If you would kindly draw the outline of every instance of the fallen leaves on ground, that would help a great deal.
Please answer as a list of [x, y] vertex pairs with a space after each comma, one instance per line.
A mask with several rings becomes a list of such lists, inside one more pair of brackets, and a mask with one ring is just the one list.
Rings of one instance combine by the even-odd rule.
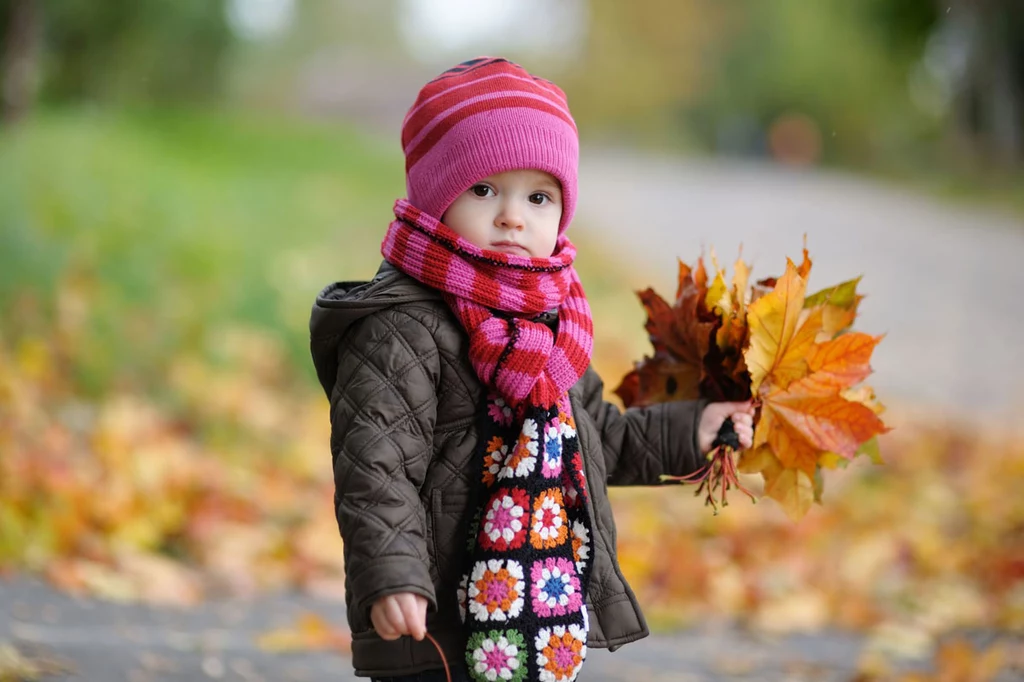
[[0, 682], [34, 682], [55, 676], [62, 676], [73, 672], [73, 668], [64, 662], [38, 655], [29, 655], [11, 643], [0, 640]]
[[187, 356], [173, 358], [165, 380], [166, 392], [159, 397], [119, 385], [97, 399], [77, 394], [65, 375], [69, 369], [59, 338], [24, 338], [15, 346], [0, 344], [0, 490], [0, 567], [36, 570], [67, 591], [95, 594], [116, 600], [189, 605], [211, 594], [245, 595], [268, 589], [303, 588], [336, 596], [342, 573], [342, 549], [334, 514], [326, 401], [292, 376], [278, 344], [266, 333], [251, 329], [226, 329], [211, 337], [213, 360]]
[[990, 682], [1010, 666], [1004, 641], [985, 646], [976, 646], [964, 637], [952, 637], [941, 643], [930, 658], [931, 670], [926, 672], [893, 673], [891, 662], [869, 650], [860, 664], [861, 671], [851, 682]]
[[869, 640], [912, 656], [925, 656], [939, 635], [962, 629], [991, 629], [1024, 633], [1024, 499], [1019, 489], [1024, 477], [1024, 437], [1011, 426], [959, 424], [938, 415], [906, 413], [892, 417], [899, 427], [879, 440], [887, 465], [883, 468], [859, 457], [829, 494], [828, 504], [816, 506], [798, 523], [791, 522], [778, 508], [734, 504], [727, 515], [707, 516], [699, 500], [677, 488], [612, 491], [618, 522], [618, 546], [623, 568], [654, 622], [666, 626], [720, 619], [737, 621], [760, 632], [782, 633], [837, 628], [867, 632]]
[[[243, 596], [266, 590], [294, 589], [339, 597], [343, 574], [342, 548], [333, 511], [327, 406], [322, 394], [295, 380], [274, 337], [252, 329], [227, 329], [211, 335], [214, 360], [188, 355], [172, 358], [161, 395], [120, 383], [101, 396], [87, 397], [74, 392], [61, 336], [27, 337], [0, 348], [0, 568], [36, 570], [67, 591], [164, 604], [190, 604], [220, 594]], [[1005, 428], [955, 422], [942, 415], [892, 412], [889, 421], [899, 427], [878, 439], [884, 469], [859, 456], [829, 490], [827, 505], [814, 507], [796, 524], [775, 507], [733, 505], [728, 515], [708, 516], [697, 500], [680, 488], [613, 489], [620, 561], [652, 622], [663, 627], [723, 618], [769, 634], [845, 627], [925, 657], [942, 633], [974, 628], [1024, 632], [1024, 495], [1024, 438]], [[285, 648], [319, 641], [316, 628], [298, 625], [268, 641]]]
[[258, 644], [261, 649], [274, 653], [319, 650], [346, 653], [351, 652], [351, 636], [347, 628], [335, 626], [318, 614], [311, 612], [305, 612], [298, 617], [292, 626], [270, 630], [259, 637]]

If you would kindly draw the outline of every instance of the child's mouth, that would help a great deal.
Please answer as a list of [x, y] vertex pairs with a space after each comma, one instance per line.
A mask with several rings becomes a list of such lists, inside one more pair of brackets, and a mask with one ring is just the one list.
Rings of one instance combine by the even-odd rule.
[[528, 257], [531, 255], [527, 249], [521, 245], [510, 241], [503, 241], [492, 243], [492, 249], [500, 252], [511, 253]]

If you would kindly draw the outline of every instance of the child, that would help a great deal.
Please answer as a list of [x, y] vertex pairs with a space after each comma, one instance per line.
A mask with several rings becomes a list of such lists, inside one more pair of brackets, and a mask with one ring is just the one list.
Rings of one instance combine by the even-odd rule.
[[603, 383], [591, 367], [592, 327], [588, 302], [572, 264], [576, 251], [566, 234], [577, 200], [578, 136], [562, 90], [504, 59], [478, 58], [451, 68], [423, 88], [402, 126], [409, 199], [398, 201], [382, 247], [385, 261], [372, 282], [329, 285], [316, 300], [311, 319], [311, 346], [318, 377], [330, 400], [336, 513], [343, 541], [353, 661], [357, 675], [389, 680], [445, 680], [441, 658], [428, 632], [443, 650], [457, 680], [575, 680], [589, 646], [613, 649], [649, 634], [640, 609], [617, 564], [615, 528], [606, 485], [656, 485], [661, 474], [685, 475], [699, 469], [723, 421], [731, 416], [743, 447], [751, 446], [751, 404], [683, 401], [624, 412], [602, 399]]

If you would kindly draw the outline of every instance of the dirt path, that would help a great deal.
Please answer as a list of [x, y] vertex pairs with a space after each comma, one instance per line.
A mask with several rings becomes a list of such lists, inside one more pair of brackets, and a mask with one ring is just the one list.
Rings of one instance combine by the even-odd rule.
[[[16, 578], [0, 582], [0, 654], [5, 643], [13, 643], [31, 658], [66, 665], [66, 671], [43, 679], [100, 682], [200, 682], [205, 679], [238, 682], [356, 682], [349, 659], [345, 655], [321, 652], [267, 653], [258, 646], [259, 636], [273, 629], [293, 627], [301, 613], [314, 612], [334, 623], [345, 623], [343, 604], [292, 595], [265, 596], [245, 601], [208, 602], [191, 609], [157, 608], [68, 597], [33, 579]], [[580, 682], [664, 682], [784, 680], [792, 682], [852, 682], [865, 642], [859, 635], [832, 632], [776, 637], [759, 636], [728, 628], [688, 630], [671, 636], [655, 636], [630, 644], [614, 653], [593, 649]], [[985, 646], [1000, 640], [1011, 651], [1024, 644], [1018, 636], [975, 633], [972, 637]], [[927, 661], [907, 660], [902, 665], [919, 669], [927, 668]], [[1007, 669], [997, 682], [1019, 679], [1014, 671]]]
[[759, 278], [783, 273], [786, 255], [799, 259], [804, 233], [814, 264], [809, 287], [813, 290], [863, 274], [860, 291], [869, 297], [862, 303], [858, 329], [887, 336], [875, 353], [873, 384], [883, 398], [953, 409], [1009, 411], [1024, 406], [1019, 389], [1024, 379], [1024, 220], [1011, 215], [952, 205], [843, 175], [787, 171], [765, 166], [723, 162], [694, 162], [646, 157], [634, 153], [584, 150], [580, 179], [581, 194], [577, 221], [596, 231], [603, 241], [650, 269], [652, 285], [671, 293], [676, 256], [692, 262], [705, 246], [713, 246], [730, 268], [739, 247]]

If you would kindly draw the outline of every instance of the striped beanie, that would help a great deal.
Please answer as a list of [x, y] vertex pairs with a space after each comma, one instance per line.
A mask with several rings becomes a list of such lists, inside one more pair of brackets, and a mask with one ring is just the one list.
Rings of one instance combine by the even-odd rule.
[[439, 220], [454, 200], [475, 183], [492, 174], [519, 169], [535, 169], [548, 172], [561, 182], [563, 203], [560, 231], [564, 231], [573, 217], [577, 197], [578, 133], [563, 91], [555, 84], [532, 75], [520, 66], [505, 59], [480, 57], [462, 63], [446, 71], [423, 87], [402, 125], [402, 141], [406, 162], [407, 193], [410, 203], [423, 212]]

